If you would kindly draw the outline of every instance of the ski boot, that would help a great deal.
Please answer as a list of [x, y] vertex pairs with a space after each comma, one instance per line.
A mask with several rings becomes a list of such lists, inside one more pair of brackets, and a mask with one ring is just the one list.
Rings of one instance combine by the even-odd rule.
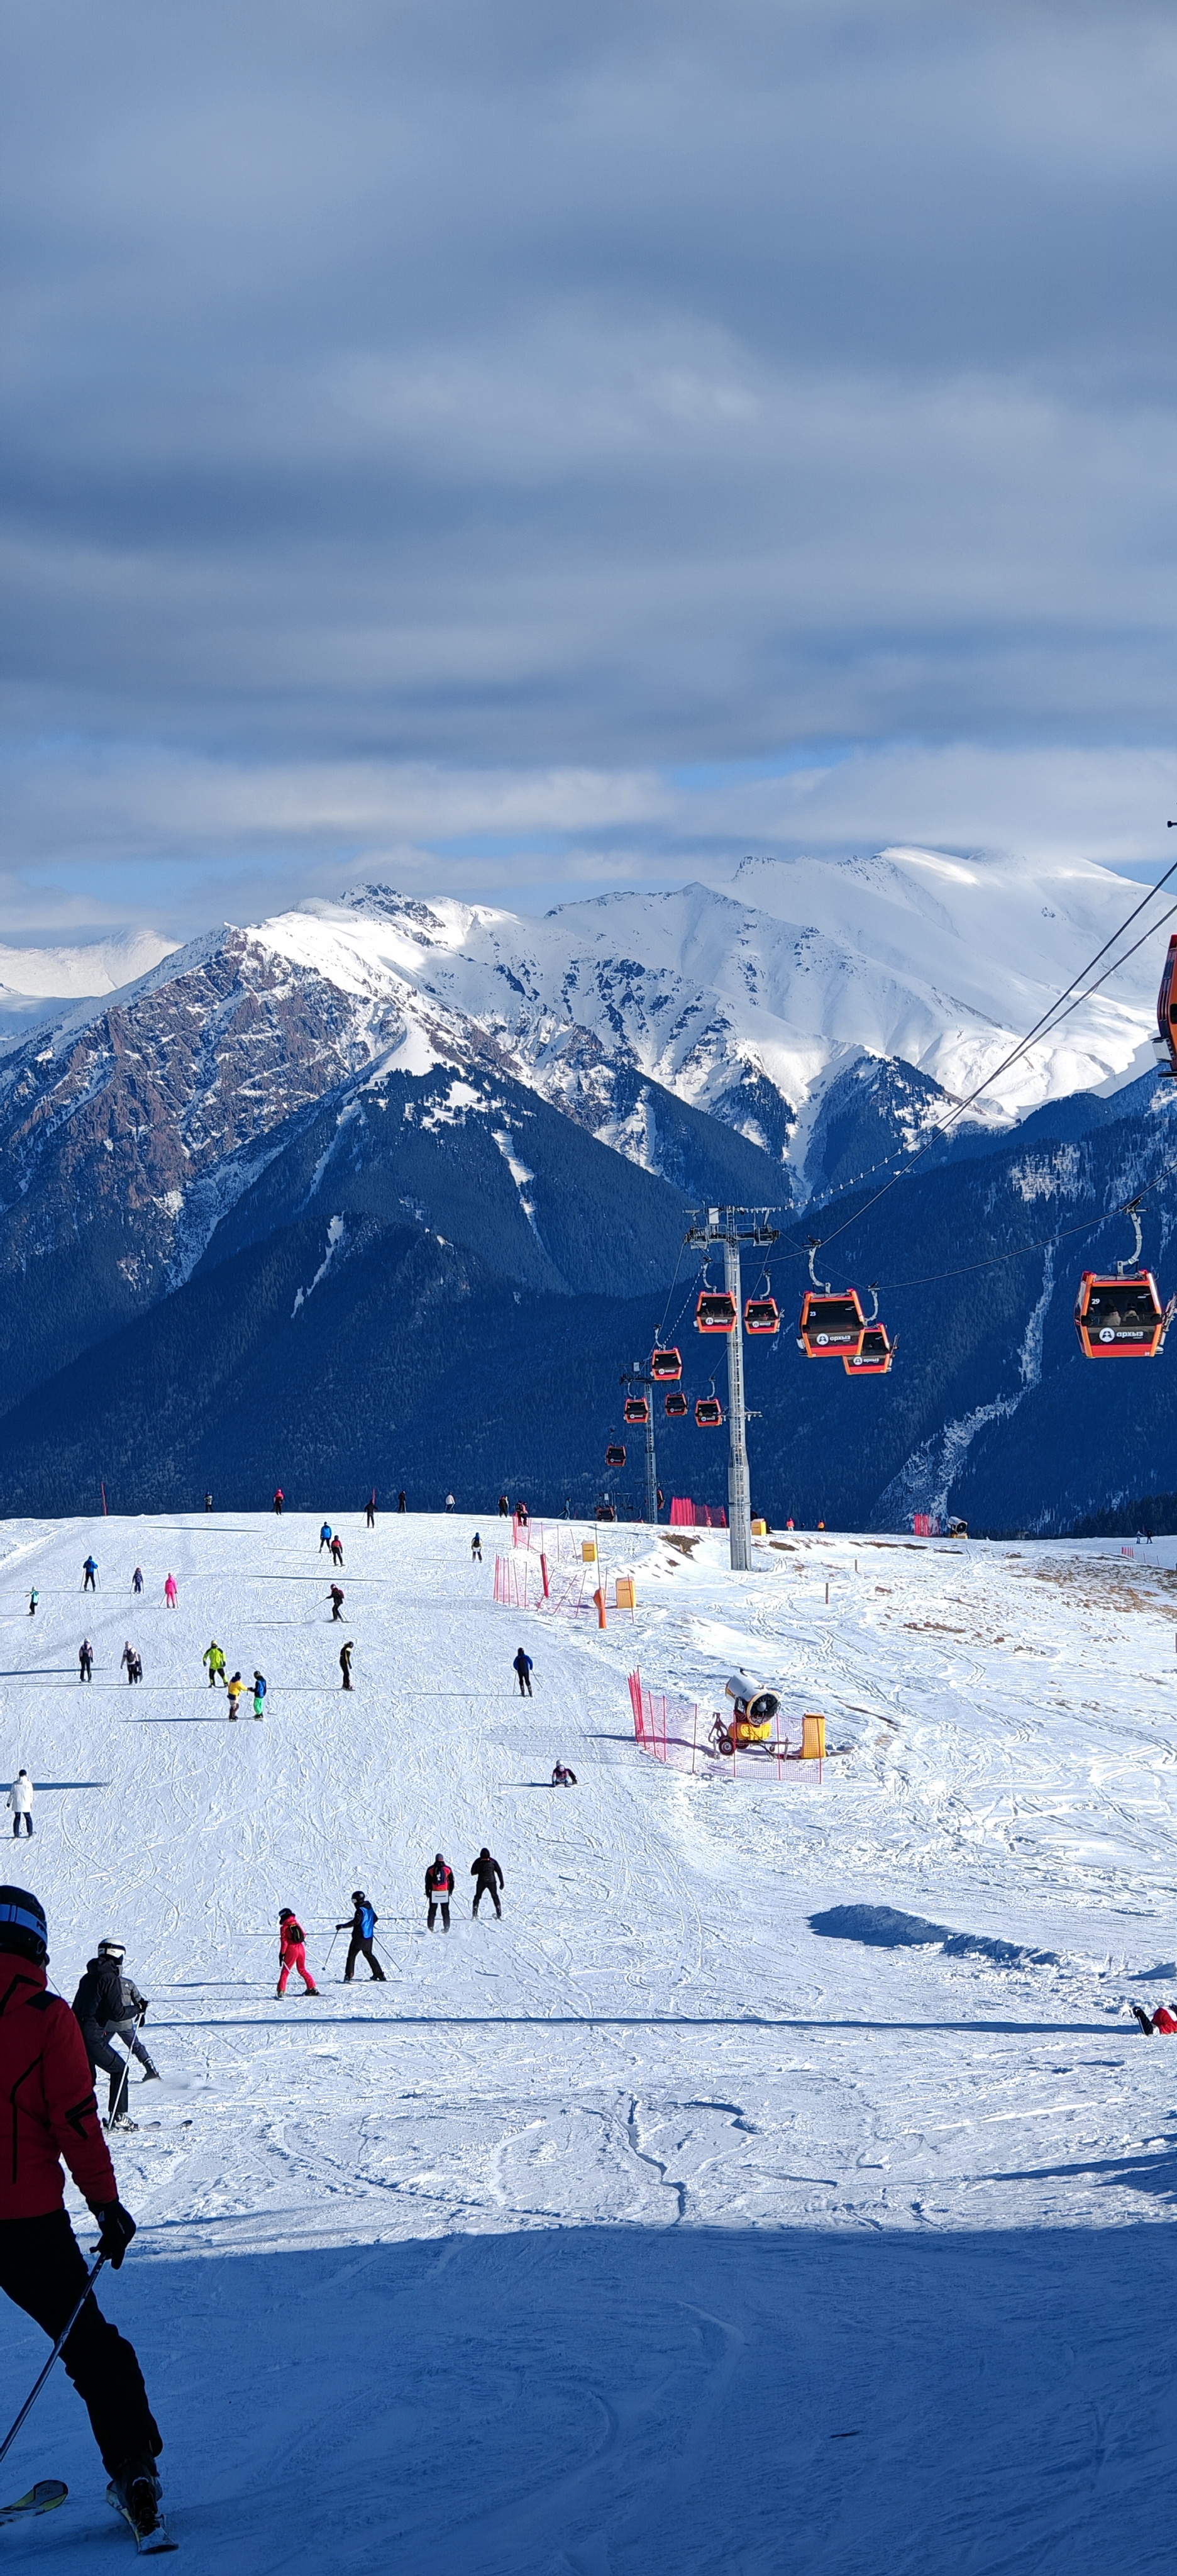
[[160, 2508], [162, 2490], [153, 2459], [145, 2456], [130, 2460], [109, 2483], [107, 2489], [108, 2501], [127, 2523], [142, 2554], [170, 2550], [176, 2546], [169, 2538]]

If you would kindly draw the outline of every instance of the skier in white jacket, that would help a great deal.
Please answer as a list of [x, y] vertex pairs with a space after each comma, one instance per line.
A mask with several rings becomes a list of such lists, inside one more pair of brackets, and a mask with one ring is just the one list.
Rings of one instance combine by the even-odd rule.
[[13, 1837], [19, 1836], [22, 1815], [25, 1821], [26, 1836], [31, 1836], [33, 1831], [32, 1812], [34, 1786], [26, 1770], [22, 1767], [8, 1794], [8, 1805], [13, 1813]]

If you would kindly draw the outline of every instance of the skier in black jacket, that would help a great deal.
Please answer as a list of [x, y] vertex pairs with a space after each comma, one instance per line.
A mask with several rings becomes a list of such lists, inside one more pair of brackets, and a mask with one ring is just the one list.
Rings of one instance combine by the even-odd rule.
[[477, 1880], [472, 1909], [473, 1916], [477, 1918], [479, 1905], [483, 1895], [489, 1895], [494, 1905], [496, 1917], [501, 1918], [502, 1909], [499, 1900], [498, 1890], [504, 1883], [501, 1867], [484, 1845], [472, 1865], [470, 1873]]
[[443, 1930], [448, 1934], [450, 1927], [450, 1903], [454, 1890], [454, 1872], [439, 1851], [433, 1863], [429, 1865], [425, 1873], [425, 1891], [427, 1903], [427, 1931], [433, 1932], [437, 1910], [440, 1908]]
[[116, 2104], [124, 2095], [130, 2067], [111, 2045], [112, 2035], [119, 2037], [130, 2058], [138, 2059], [145, 2069], [144, 2081], [161, 2079], [137, 2032], [149, 2006], [132, 1980], [122, 1974], [125, 1948], [115, 1941], [104, 1938], [87, 1967], [73, 2003], [93, 2072], [100, 2066], [109, 2076], [108, 2126], [135, 2128], [125, 2109], [116, 2117]]

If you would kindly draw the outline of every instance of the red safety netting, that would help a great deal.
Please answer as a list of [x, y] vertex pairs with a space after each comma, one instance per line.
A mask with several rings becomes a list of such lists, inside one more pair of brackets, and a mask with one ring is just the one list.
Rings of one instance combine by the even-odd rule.
[[697, 1505], [690, 1498], [674, 1497], [671, 1504], [670, 1523], [671, 1527], [706, 1528], [725, 1529], [728, 1525], [726, 1508]]
[[[704, 1722], [697, 1704], [675, 1694], [650, 1691], [637, 1669], [628, 1676], [636, 1744], [665, 1765], [695, 1774], [713, 1769], [744, 1780], [781, 1781], [788, 1767], [797, 1766], [798, 1774], [813, 1767], [801, 1747], [791, 1750], [787, 1736], [772, 1745], [736, 1747], [729, 1735], [730, 1752], [719, 1752], [716, 1739], [720, 1730], [726, 1734], [728, 1715], [720, 1711]], [[819, 1783], [823, 1766], [820, 1759], [816, 1765]]]

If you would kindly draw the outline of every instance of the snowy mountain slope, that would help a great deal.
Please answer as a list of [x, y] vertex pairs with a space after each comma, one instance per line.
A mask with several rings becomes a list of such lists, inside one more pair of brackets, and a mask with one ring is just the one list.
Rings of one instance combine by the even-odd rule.
[[[124, 1938], [166, 2085], [130, 2093], [140, 2129], [115, 2141], [117, 2174], [140, 2233], [102, 2302], [138, 2346], [163, 2432], [167, 2504], [190, 2576], [361, 2576], [443, 2553], [455, 2576], [721, 2576], [879, 2576], [1020, 2563], [1080, 2576], [1163, 2567], [1168, 2553], [1167, 2455], [1175, 2165], [1169, 2060], [1125, 2011], [1173, 1993], [1172, 1547], [1161, 1571], [1091, 1548], [939, 1552], [832, 1537], [759, 1552], [751, 1576], [732, 1578], [719, 1540], [638, 1550], [638, 1617], [597, 1628], [493, 1607], [491, 1562], [470, 1566], [470, 1519], [384, 1516], [371, 1534], [324, 1489], [310, 1514], [8, 1524], [0, 1577], [6, 1758], [37, 1779], [36, 1833], [18, 1863], [49, 1909], [53, 1978], [68, 1997], [99, 1933]], [[729, 1779], [662, 1768], [633, 1747], [625, 1675], [633, 1662], [710, 1711], [733, 1661], [782, 1677], [786, 1725], [821, 1706], [836, 1752], [823, 1770]], [[69, 2502], [34, 2538], [63, 2576], [124, 2556], [81, 2407], [58, 2371], [8, 2462], [12, 2495], [45, 2473], [67, 2478]], [[199, 1663], [209, 1637], [270, 1679], [267, 1721], [230, 1729]], [[341, 1530], [357, 1689], [341, 1697], [316, 1532], [324, 1507]], [[338, 1923], [359, 1885], [376, 1903], [387, 1983], [341, 1985]], [[298, 1907], [320, 2000], [274, 1999], [276, 1913]], [[38, 2330], [6, 2309], [0, 2387], [7, 2422], [44, 2358]], [[421, 1875], [440, 1843], [459, 1880], [453, 1932], [425, 1935]], [[504, 1919], [470, 1921], [468, 1863], [487, 1841], [505, 1870]], [[535, 1660], [535, 1700], [513, 1696], [510, 1657], [521, 1636]], [[97, 1654], [92, 1690], [70, 1676], [84, 1617]], [[140, 1692], [118, 1676], [128, 1633], [146, 1663]], [[546, 1786], [558, 1754], [578, 1773], [575, 1792]], [[100, 1560], [97, 1598], [77, 1590], [88, 1549]]]

